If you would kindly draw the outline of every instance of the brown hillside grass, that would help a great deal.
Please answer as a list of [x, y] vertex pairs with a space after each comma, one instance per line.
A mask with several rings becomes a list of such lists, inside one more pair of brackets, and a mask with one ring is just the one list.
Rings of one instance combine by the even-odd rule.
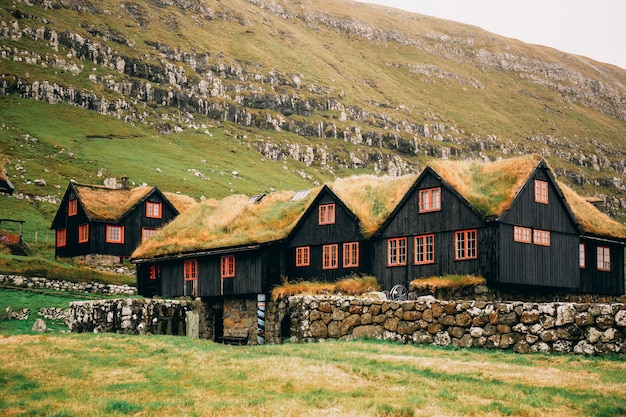
[[75, 186], [86, 211], [92, 220], [101, 220], [116, 221], [135, 204], [149, 193], [154, 188], [149, 186], [135, 188], [128, 190], [105, 188], [107, 187], [79, 185]]
[[351, 277], [342, 279], [336, 282], [305, 281], [297, 282], [288, 282], [280, 286], [274, 288], [271, 293], [272, 300], [277, 301], [295, 295], [337, 294], [350, 295], [360, 295], [374, 291], [380, 291], [381, 287], [376, 278], [371, 276], [364, 276], [362, 277]]
[[477, 209], [485, 215], [498, 215], [509, 208], [518, 191], [527, 180], [533, 170], [542, 159], [536, 155], [530, 155], [517, 158], [505, 159], [489, 163], [484, 163], [476, 161], [457, 161], [439, 160], [433, 161], [430, 165], [441, 177], [453, 187]]
[[559, 187], [562, 191], [571, 210], [576, 219], [584, 231], [592, 234], [609, 236], [622, 239], [626, 238], [626, 226], [612, 219], [607, 214], [603, 213], [592, 204], [576, 193], [565, 184], [558, 182]]
[[371, 236], [379, 228], [406, 193], [416, 179], [416, 175], [407, 175], [399, 177], [393, 177], [387, 176], [379, 177], [372, 175], [359, 175], [336, 180], [329, 186], [355, 215], [359, 218], [363, 234], [367, 237]]

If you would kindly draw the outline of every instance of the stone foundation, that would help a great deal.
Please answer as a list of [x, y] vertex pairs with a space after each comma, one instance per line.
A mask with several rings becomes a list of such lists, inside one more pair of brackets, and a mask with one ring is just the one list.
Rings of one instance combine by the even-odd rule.
[[508, 349], [521, 353], [543, 352], [588, 354], [625, 353], [626, 325], [626, 307], [623, 303], [605, 304], [458, 301], [442, 301], [430, 296], [423, 296], [414, 301], [393, 301], [368, 298], [329, 296], [295, 296], [288, 299], [291, 322], [291, 340], [295, 342], [310, 342], [328, 339], [347, 340], [357, 338], [369, 338], [419, 344], [452, 345], [460, 347], [474, 347]]

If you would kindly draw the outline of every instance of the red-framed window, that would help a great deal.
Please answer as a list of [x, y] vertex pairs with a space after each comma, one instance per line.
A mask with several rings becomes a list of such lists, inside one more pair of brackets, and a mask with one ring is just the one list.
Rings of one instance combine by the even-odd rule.
[[322, 269], [338, 269], [338, 244], [331, 244], [329, 245], [322, 245]]
[[551, 232], [543, 230], [535, 229], [533, 231], [533, 240], [534, 244], [544, 246], [550, 246], [550, 233]]
[[407, 264], [407, 240], [406, 236], [401, 238], [394, 238], [388, 239], [388, 259], [387, 266], [402, 266]]
[[160, 277], [160, 266], [155, 265], [151, 265], [149, 269], [149, 279], [152, 280], [156, 280], [159, 275]]
[[474, 228], [474, 230], [459, 231], [455, 233], [454, 240], [455, 238], [455, 260], [463, 260], [476, 259], [478, 256], [478, 247], [477, 232]]
[[56, 246], [59, 247], [65, 247], [67, 243], [66, 239], [67, 233], [66, 234], [66, 229], [58, 229], [56, 232]]
[[348, 243], [343, 243], [343, 268], [358, 267], [359, 265], [359, 242], [352, 242]]
[[158, 202], [148, 202], [150, 201], [146, 202], [146, 217], [151, 218], [162, 218], [162, 203]]
[[184, 281], [193, 281], [198, 279], [198, 264], [196, 259], [193, 259], [189, 260], [185, 260], [184, 263]]
[[308, 247], [297, 247], [296, 250], [296, 267], [301, 267], [310, 266], [310, 247], [306, 246]]
[[544, 204], [548, 204], [548, 182], [540, 180], [534, 180], [534, 196], [535, 202]]
[[319, 206], [319, 225], [334, 224], [335, 222], [335, 203], [330, 203], [328, 204], [323, 204]]
[[78, 204], [77, 199], [70, 199], [68, 202], [68, 216], [72, 216], [77, 215], [78, 211]]
[[89, 224], [83, 224], [78, 226], [78, 241], [79, 243], [83, 243], [88, 242], [89, 238]]
[[579, 243], [579, 267], [583, 270], [586, 266], [586, 245], [583, 243]]
[[106, 225], [106, 242], [111, 243], [124, 244], [124, 226], [112, 225]]
[[430, 264], [434, 263], [434, 237], [433, 233], [428, 235], [416, 236], [414, 240], [415, 246], [415, 252], [414, 263], [419, 265], [420, 264]]
[[235, 268], [236, 264], [234, 255], [221, 256], [221, 278], [235, 278]]
[[419, 191], [418, 199], [419, 205], [419, 212], [422, 213], [441, 210], [441, 191], [440, 187], [436, 187], [438, 188], [424, 189]]
[[142, 242], [146, 240], [155, 235], [158, 231], [158, 229], [150, 228], [142, 228]]
[[528, 244], [532, 243], [532, 230], [533, 229], [524, 227], [514, 226], [514, 242], [528, 243]]
[[597, 246], [597, 269], [601, 271], [611, 271], [611, 263], [610, 248], [603, 246]]

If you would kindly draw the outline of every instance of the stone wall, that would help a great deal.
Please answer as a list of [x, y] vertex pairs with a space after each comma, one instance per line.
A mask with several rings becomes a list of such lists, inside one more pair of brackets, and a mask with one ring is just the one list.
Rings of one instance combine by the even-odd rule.
[[108, 295], [135, 295], [137, 291], [135, 286], [106, 284], [91, 282], [76, 282], [52, 280], [39, 277], [27, 277], [12, 275], [4, 275], [0, 274], [0, 284], [16, 287], [25, 288], [44, 288], [59, 291], [81, 292]]
[[508, 349], [521, 353], [536, 352], [573, 353], [589, 355], [611, 353], [626, 353], [626, 307], [623, 303], [601, 304], [506, 302], [462, 301], [442, 301], [430, 296], [423, 296], [414, 301], [394, 301], [366, 298], [331, 296], [295, 296], [289, 298], [288, 303], [291, 320], [291, 339], [295, 342], [311, 342], [326, 339], [348, 340], [355, 338], [372, 338], [408, 343]]
[[143, 334], [184, 335], [209, 339], [213, 339], [213, 328], [214, 318], [211, 310], [206, 303], [200, 301], [180, 300], [140, 299], [122, 299], [70, 302], [67, 314], [67, 321], [70, 331], [79, 333], [86, 332], [106, 332], [143, 335]]

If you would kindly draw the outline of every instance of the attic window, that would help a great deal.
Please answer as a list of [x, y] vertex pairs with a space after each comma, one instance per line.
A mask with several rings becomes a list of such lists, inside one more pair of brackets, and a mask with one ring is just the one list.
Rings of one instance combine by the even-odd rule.
[[441, 190], [438, 186], [438, 188], [425, 189], [419, 191], [419, 212], [421, 213], [441, 210]]
[[77, 215], [78, 211], [77, 204], [77, 199], [70, 199], [68, 202], [68, 216], [72, 216]]
[[335, 206], [334, 202], [329, 204], [323, 204], [319, 206], [319, 225], [335, 224]]
[[162, 204], [157, 202], [146, 202], [146, 217], [151, 218], [161, 218], [162, 216]]
[[536, 180], [534, 182], [534, 188], [535, 202], [543, 204], [548, 204], [548, 181]]

